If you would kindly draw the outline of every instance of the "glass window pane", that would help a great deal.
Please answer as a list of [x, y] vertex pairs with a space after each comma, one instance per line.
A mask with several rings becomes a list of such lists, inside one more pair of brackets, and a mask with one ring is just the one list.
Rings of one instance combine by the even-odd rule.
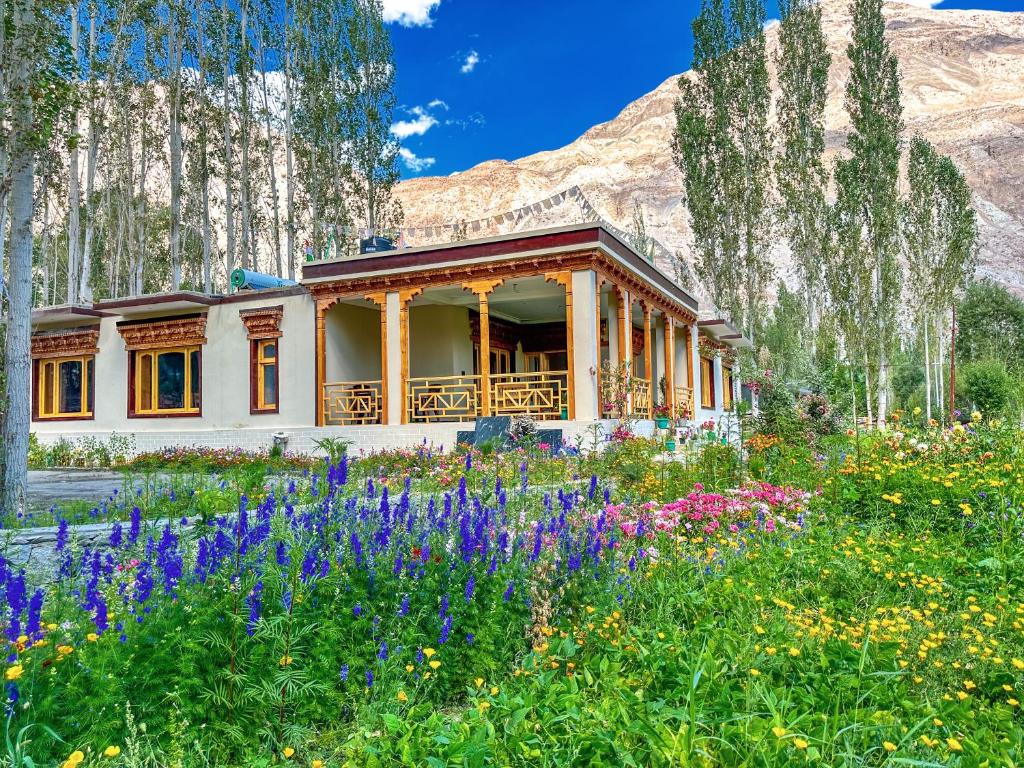
[[87, 398], [87, 410], [90, 414], [94, 412], [94, 381], [95, 383], [94, 368], [95, 362], [92, 357], [87, 360], [86, 382]]
[[190, 353], [190, 385], [191, 393], [190, 408], [199, 409], [201, 404], [201, 365], [200, 354], [198, 350], [192, 350]]
[[276, 343], [272, 342], [265, 342], [262, 348], [263, 358], [268, 360], [276, 358]]
[[157, 355], [157, 369], [158, 409], [179, 409], [185, 407], [185, 354], [181, 352], [168, 352]]
[[61, 361], [59, 368], [59, 412], [65, 414], [78, 413], [82, 411], [82, 362], [78, 360]]
[[277, 401], [277, 389], [276, 364], [263, 365], [263, 400], [262, 405], [265, 407], [272, 407], [276, 405]]

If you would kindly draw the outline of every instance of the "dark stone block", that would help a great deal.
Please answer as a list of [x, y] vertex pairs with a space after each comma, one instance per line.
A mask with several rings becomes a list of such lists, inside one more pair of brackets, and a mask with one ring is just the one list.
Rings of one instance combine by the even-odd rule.
[[493, 416], [478, 418], [475, 424], [474, 445], [480, 445], [486, 442], [493, 440], [502, 445], [508, 444], [508, 432], [511, 422], [511, 417], [507, 416]]
[[457, 434], [456, 443], [462, 445], [470, 445], [474, 444], [475, 431], [458, 430]]
[[562, 430], [556, 429], [542, 429], [537, 431], [536, 436], [536, 444], [546, 444], [553, 448], [561, 447], [563, 441]]

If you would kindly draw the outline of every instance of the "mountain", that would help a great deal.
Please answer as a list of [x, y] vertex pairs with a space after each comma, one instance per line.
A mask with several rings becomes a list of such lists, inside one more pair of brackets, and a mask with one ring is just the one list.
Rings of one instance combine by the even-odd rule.
[[[688, 217], [682, 199], [682, 178], [673, 161], [670, 146], [679, 75], [628, 105], [616, 118], [591, 128], [570, 145], [511, 161], [493, 160], [447, 177], [422, 177], [400, 183], [397, 193], [405, 210], [408, 244], [450, 241], [455, 226], [471, 237], [577, 222], [596, 214], [619, 229], [630, 230], [635, 199], [643, 206], [648, 234], [660, 241], [659, 263], [669, 270], [672, 253], [690, 258]], [[885, 6], [888, 36], [901, 67], [906, 140], [919, 133], [955, 160], [971, 185], [980, 225], [979, 275], [993, 278], [1019, 293], [1024, 293], [1024, 13], [932, 9], [892, 1]], [[831, 159], [842, 146], [849, 126], [842, 99], [849, 70], [846, 51], [852, 27], [846, 0], [822, 0], [823, 23], [833, 57], [826, 114], [828, 153]], [[792, 274], [787, 248], [780, 241], [772, 255], [783, 278]], [[778, 23], [767, 28], [770, 57], [777, 47]]]

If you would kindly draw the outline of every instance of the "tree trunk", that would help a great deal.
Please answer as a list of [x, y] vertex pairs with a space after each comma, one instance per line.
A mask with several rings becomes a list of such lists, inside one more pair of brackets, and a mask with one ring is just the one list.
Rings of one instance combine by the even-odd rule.
[[271, 197], [271, 224], [272, 242], [275, 260], [275, 274], [279, 277], [283, 277], [282, 263], [279, 212], [279, 199], [277, 185], [274, 153], [275, 145], [272, 129], [267, 81], [266, 63], [263, 46], [261, 41], [259, 51], [264, 112], [267, 155], [267, 166]]
[[[72, 144], [69, 157], [68, 196], [68, 251], [67, 274], [67, 304], [75, 304], [78, 300], [81, 236], [80, 213], [79, 158], [78, 141]], [[80, 62], [80, 23], [77, 3], [70, 3], [69, 8], [71, 23], [71, 45], [74, 64], [74, 75], [77, 80]], [[79, 119], [79, 110], [75, 106], [71, 118], [74, 132], [77, 136], [80, 130]]]
[[179, 28], [178, 10], [176, 6], [168, 2], [168, 65], [170, 69], [169, 110], [170, 198], [169, 244], [171, 267], [171, 290], [179, 290], [181, 282], [181, 201], [182, 167], [181, 102], [181, 73], [183, 36]]
[[884, 347], [880, 350], [879, 359], [878, 385], [877, 403], [878, 401], [877, 424], [878, 429], [885, 430], [887, 422], [889, 386], [888, 352]]
[[88, 79], [89, 97], [89, 121], [86, 178], [85, 203], [86, 212], [83, 248], [81, 254], [81, 267], [78, 291], [79, 299], [84, 302], [91, 302], [93, 297], [91, 282], [92, 263], [91, 258], [95, 227], [95, 213], [94, 194], [96, 169], [98, 156], [99, 132], [97, 125], [100, 118], [95, 101], [95, 86], [94, 71], [97, 43], [97, 23], [95, 6], [91, 5], [89, 25], [89, 75]]
[[288, 280], [295, 280], [295, 250], [296, 228], [294, 204], [295, 192], [293, 147], [294, 142], [293, 121], [293, 88], [291, 51], [289, 47], [285, 55], [285, 108], [286, 116], [285, 120], [286, 164], [286, 251]]
[[31, 411], [30, 407], [31, 371], [30, 348], [32, 293], [34, 158], [32, 127], [34, 118], [31, 91], [31, 76], [35, 15], [34, 0], [21, 0], [13, 10], [14, 42], [11, 64], [12, 77], [11, 172], [10, 210], [11, 222], [8, 292], [9, 298], [5, 347], [6, 395], [4, 430], [4, 462], [3, 510], [10, 518], [24, 510], [27, 491], [27, 460]]
[[931, 374], [930, 365], [929, 332], [929, 320], [925, 312], [923, 319], [925, 370], [925, 383], [926, 405], [925, 409], [926, 423], [931, 421], [932, 407]]
[[235, 249], [233, 183], [233, 170], [230, 89], [230, 58], [228, 23], [228, 0], [222, 0], [222, 21], [221, 38], [223, 60], [222, 64], [223, 78], [223, 137], [225, 156], [225, 222], [226, 250], [225, 257], [226, 277], [230, 283], [230, 275], [234, 268]]
[[249, 78], [250, 64], [248, 48], [248, 29], [247, 0], [241, 0], [239, 7], [239, 17], [241, 50], [236, 68], [240, 90], [239, 99], [239, 116], [241, 149], [240, 156], [240, 187], [241, 265], [243, 269], [252, 269], [252, 242], [250, 238], [251, 226], [251, 188], [249, 170], [249, 157], [251, 100], [249, 89]]
[[874, 422], [873, 414], [872, 391], [871, 387], [870, 366], [866, 350], [864, 354], [865, 378], [866, 412], [867, 424], [870, 425]]
[[938, 313], [936, 321], [937, 366], [936, 377], [936, 381], [938, 396], [937, 401], [941, 424], [945, 425], [947, 412], [946, 405], [946, 396], [944, 384], [945, 380], [944, 362], [945, 358], [944, 353], [944, 324], [942, 314]]

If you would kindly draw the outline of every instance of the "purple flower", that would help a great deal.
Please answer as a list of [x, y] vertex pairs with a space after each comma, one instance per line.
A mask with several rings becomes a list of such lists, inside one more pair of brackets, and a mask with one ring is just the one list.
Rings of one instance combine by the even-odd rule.
[[368, 688], [372, 688], [374, 681], [374, 675], [371, 669], [366, 669], [366, 683]]
[[503, 595], [503, 601], [507, 603], [510, 601], [513, 595], [515, 586], [513, 582], [510, 581]]
[[403, 597], [400, 607], [398, 611], [398, 615], [403, 617], [407, 615], [409, 610], [409, 606], [410, 600], [409, 595], [406, 593]]
[[444, 620], [438, 642], [439, 645], [443, 645], [448, 641], [452, 624], [452, 618], [450, 614]]
[[387, 661], [389, 653], [388, 646], [386, 641], [382, 641], [379, 647], [377, 658], [382, 661]]
[[465, 601], [468, 603], [472, 601], [473, 596], [475, 588], [475, 578], [473, 574], [471, 574], [468, 579], [465, 588]]
[[349, 664], [344, 664], [341, 668], [339, 673], [339, 677], [342, 682], [346, 682], [348, 678], [349, 674]]

